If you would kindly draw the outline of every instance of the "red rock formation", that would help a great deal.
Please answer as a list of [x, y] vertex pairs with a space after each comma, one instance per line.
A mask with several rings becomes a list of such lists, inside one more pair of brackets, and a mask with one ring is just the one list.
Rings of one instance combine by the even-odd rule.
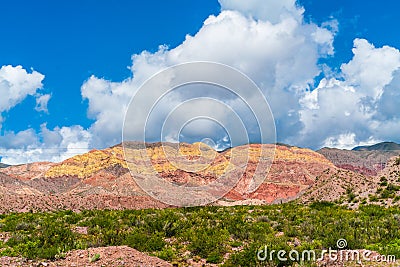
[[[8, 199], [17, 202], [16, 207], [27, 209], [33, 208], [38, 209], [67, 208], [73, 209], [96, 208], [134, 208], [138, 206], [143, 207], [142, 203], [146, 203], [150, 206], [166, 207], [165, 205], [148, 197], [136, 183], [132, 176], [146, 176], [149, 172], [156, 173], [162, 178], [172, 183], [188, 186], [207, 185], [217, 180], [223, 175], [240, 177], [235, 187], [223, 197], [225, 201], [260, 201], [264, 203], [275, 203], [290, 200], [300, 196], [315, 185], [319, 177], [324, 177], [324, 173], [330, 170], [335, 171], [339, 169], [323, 156], [311, 150], [284, 146], [265, 145], [255, 144], [236, 147], [220, 153], [201, 143], [185, 144], [156, 143], [148, 145], [145, 153], [152, 165], [149, 170], [140, 154], [145, 150], [139, 146], [133, 146], [125, 152], [130, 157], [128, 165], [124, 159], [124, 153], [122, 146], [117, 146], [103, 150], [94, 150], [88, 153], [74, 157], [60, 163], [37, 163], [12, 167], [1, 169], [4, 181], [1, 188], [2, 202]], [[12, 209], [12, 204], [6, 203], [2, 212]], [[90, 203], [89, 198], [103, 203]], [[51, 204], [40, 205], [44, 201]], [[12, 195], [17, 197], [3, 197]], [[39, 196], [35, 198], [28, 195]]]

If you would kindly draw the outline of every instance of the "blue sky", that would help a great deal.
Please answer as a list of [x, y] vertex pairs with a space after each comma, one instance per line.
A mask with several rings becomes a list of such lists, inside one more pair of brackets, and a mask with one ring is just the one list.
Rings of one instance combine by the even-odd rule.
[[322, 1], [314, 0], [303, 0], [299, 2], [305, 7], [305, 18], [321, 23], [332, 17], [336, 18], [339, 22], [340, 28], [334, 43], [336, 54], [331, 63], [337, 66], [351, 59], [352, 55], [351, 50], [353, 46], [353, 42], [354, 38], [364, 38], [372, 42], [375, 46], [380, 47], [384, 45], [388, 45], [399, 48], [400, 46], [400, 39], [397, 33], [397, 26], [400, 20], [396, 12], [400, 7], [400, 2], [395, 0], [373, 1], [351, 0]]
[[[275, 116], [278, 141], [316, 149], [325, 145], [347, 148], [356, 145], [388, 140], [400, 142], [400, 127], [396, 110], [400, 87], [397, 78], [397, 57], [400, 41], [398, 33], [400, 2], [395, 0], [372, 1], [348, 0], [328, 1], [302, 0], [293, 5], [291, 0], [282, 1], [284, 10], [274, 10], [277, 6], [268, 1], [252, 0], [248, 6], [235, 0], [207, 1], [112, 1], [98, 0], [72, 1], [18, 1], [1, 2], [2, 23], [0, 30], [0, 66], [22, 67], [28, 73], [19, 75], [32, 87], [19, 97], [0, 107], [0, 150], [3, 162], [13, 163], [37, 160], [59, 160], [85, 149], [112, 145], [120, 141], [120, 130], [104, 128], [111, 118], [106, 117], [126, 104], [125, 99], [134, 93], [139, 83], [164, 67], [191, 60], [212, 60], [236, 67], [253, 79], [260, 86], [270, 84], [269, 88], [263, 88]], [[251, 19], [260, 26], [260, 36], [270, 36], [268, 30], [292, 28], [283, 18], [291, 17], [297, 23], [291, 40], [309, 40], [295, 48], [306, 52], [305, 56], [316, 60], [298, 59], [287, 43], [282, 43], [280, 57], [273, 63], [251, 62], [270, 43], [253, 43], [261, 51], [242, 51], [241, 46], [252, 40], [240, 39], [239, 25], [251, 25]], [[278, 83], [278, 77], [258, 73], [253, 69], [269, 70], [286, 64], [292, 52], [295, 61], [305, 65], [289, 74], [296, 77]], [[220, 32], [217, 23], [239, 28], [229, 42], [232, 46], [232, 60], [217, 49], [219, 35], [211, 35]], [[359, 69], [368, 64], [378, 65], [368, 59], [372, 58], [378, 62], [385, 62], [388, 57], [395, 59], [380, 66], [382, 81], [377, 84], [367, 81]], [[346, 106], [339, 107], [344, 111], [343, 119], [330, 108], [336, 101]], [[100, 99], [111, 95], [110, 104], [102, 113]], [[36, 102], [41, 97], [49, 94], [49, 102], [38, 108]], [[35, 71], [45, 77], [41, 81], [38, 75], [34, 83], [27, 75]], [[211, 14], [217, 19], [207, 27], [202, 24]], [[11, 85], [6, 76], [0, 77], [5, 82], [5, 92], [10, 92]], [[303, 93], [321, 87], [319, 96]], [[237, 62], [234, 48], [243, 58], [243, 62]], [[30, 150], [36, 151], [28, 156], [15, 156]], [[276, 99], [288, 99], [283, 103], [274, 105]], [[350, 105], [363, 102], [361, 106], [353, 110]], [[358, 114], [358, 109], [375, 110]], [[282, 14], [276, 21], [270, 14]], [[272, 22], [270, 29], [260, 22]], [[123, 91], [123, 98], [115, 94], [117, 90]], [[354, 55], [353, 47], [357, 47], [359, 57]], [[186, 41], [186, 35], [191, 35], [193, 40]], [[360, 95], [347, 95], [353, 90]], [[276, 88], [277, 84], [282, 84], [281, 92]], [[53, 153], [45, 153], [46, 149], [54, 149]], [[330, 92], [337, 87], [341, 93]], [[7, 94], [1, 98], [11, 98], [11, 93]], [[341, 69], [342, 64], [348, 64], [348, 68]], [[315, 40], [317, 32], [322, 39]], [[265, 55], [265, 62], [272, 59]], [[209, 52], [197, 52], [203, 48]], [[232, 10], [239, 15], [231, 15]], [[160, 49], [160, 44], [168, 47]], [[19, 90], [17, 85], [11, 90]], [[163, 62], [156, 64], [155, 59]]]
[[[87, 104], [82, 101], [80, 90], [81, 84], [93, 74], [99, 77], [119, 81], [129, 77], [130, 73], [127, 67], [131, 64], [131, 55], [145, 50], [156, 51], [159, 45], [166, 44], [176, 46], [184, 40], [186, 34], [195, 34], [210, 14], [219, 13], [220, 7], [217, 1], [175, 1], [171, 3], [163, 1], [136, 1], [122, 0], [117, 2], [97, 0], [75, 2], [43, 0], [45, 1], [7, 1], [1, 4], [3, 25], [0, 29], [0, 33], [4, 41], [0, 42], [0, 65], [21, 65], [27, 69], [33, 68], [46, 76], [44, 82], [44, 89], [52, 94], [52, 99], [49, 103], [49, 115], [32, 113], [33, 98], [28, 99], [7, 114], [8, 120], [3, 126], [3, 130], [21, 131], [29, 127], [39, 129], [39, 125], [45, 120], [50, 127], [79, 124], [87, 127], [92, 123], [86, 117]], [[27, 112], [32, 116], [24, 116]]]

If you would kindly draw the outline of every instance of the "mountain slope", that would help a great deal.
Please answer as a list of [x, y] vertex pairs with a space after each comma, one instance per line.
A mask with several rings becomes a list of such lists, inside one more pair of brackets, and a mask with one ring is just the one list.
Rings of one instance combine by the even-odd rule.
[[45, 162], [37, 162], [33, 163], [10, 166], [1, 170], [1, 172], [5, 173], [13, 177], [23, 180], [29, 180], [44, 177], [44, 175], [50, 168], [51, 167], [55, 165], [55, 163]]
[[[141, 177], [154, 170], [161, 177], [173, 183], [192, 186], [204, 185], [216, 180], [222, 174], [226, 172], [232, 174], [243, 174], [237, 185], [220, 201], [232, 203], [276, 203], [297, 198], [313, 185], [317, 179], [324, 171], [337, 168], [322, 155], [308, 149], [277, 145], [273, 162], [271, 156], [275, 146], [254, 144], [236, 147], [219, 153], [203, 143], [187, 144], [179, 144], [179, 151], [176, 144], [168, 143], [160, 143], [148, 144], [145, 152], [142, 147], [132, 143], [132, 147], [124, 152], [130, 153], [133, 163], [130, 172], [123, 156], [124, 151], [121, 145], [116, 146], [102, 150], [94, 150], [82, 155], [75, 156], [60, 163], [37, 163], [10, 167], [2, 170], [7, 176], [20, 181], [20, 185], [35, 191], [36, 198], [28, 196], [26, 202], [15, 198], [6, 197], [21, 204], [15, 205], [22, 208], [28, 201], [36, 209], [50, 209], [62, 206], [73, 209], [90, 208], [134, 208], [138, 206], [143, 207], [143, 203], [153, 206], [165, 207], [146, 195], [135, 182], [131, 175]], [[152, 166], [150, 171], [140, 155], [144, 151], [151, 159]], [[256, 191], [254, 189], [254, 181], [261, 181], [266, 178]], [[259, 162], [261, 153], [270, 160]], [[193, 172], [184, 168], [200, 168], [198, 172]], [[272, 162], [267, 178], [267, 166]], [[10, 208], [11, 203], [5, 203], [6, 208]], [[48, 203], [45, 207], [41, 205], [42, 201]], [[93, 203], [94, 199], [102, 203]]]
[[376, 181], [375, 177], [367, 176], [347, 170], [338, 168], [339, 169], [330, 169], [325, 171], [320, 175], [309, 189], [300, 197], [300, 201], [304, 203], [309, 203], [317, 201], [324, 201], [335, 202], [349, 206], [353, 206], [358, 203], [361, 199], [366, 199], [371, 194], [375, 194], [378, 183]]
[[0, 163], [0, 168], [5, 168], [9, 166], [9, 165], [2, 163]]
[[40, 195], [43, 193], [42, 192], [34, 188], [22, 181], [16, 178], [12, 177], [0, 172], [0, 195]]
[[378, 172], [385, 168], [386, 164], [392, 157], [400, 155], [400, 150], [389, 150], [385, 151], [381, 150], [344, 150], [332, 148], [323, 148], [317, 151], [317, 152], [323, 155], [334, 164], [338, 167], [341, 168], [357, 172], [366, 175], [370, 175], [374, 176], [378, 174]]
[[[246, 192], [246, 177], [251, 176], [258, 163], [258, 162], [250, 160], [245, 173], [244, 178], [240, 180], [237, 187], [226, 196], [236, 199], [254, 199], [263, 200], [269, 203], [277, 203], [290, 200], [296, 198], [313, 184], [318, 176], [327, 169], [335, 168], [335, 166], [323, 156], [311, 150], [294, 147], [283, 146], [277, 145], [274, 160], [269, 171], [268, 175], [264, 181], [256, 191], [250, 193]], [[246, 146], [232, 148], [232, 153], [242, 154]], [[256, 151], [268, 145], [249, 145]], [[237, 192], [237, 197], [232, 196]]]
[[[392, 159], [390, 165], [375, 165], [393, 155], [394, 151], [348, 151], [333, 149], [324, 149], [318, 153], [308, 149], [279, 145], [257, 144], [245, 145], [218, 152], [203, 143], [187, 144], [160, 143], [148, 144], [146, 148], [137, 143], [130, 143], [125, 150], [129, 158], [129, 167], [124, 159], [124, 149], [119, 145], [102, 150], [95, 150], [71, 158], [59, 163], [36, 163], [9, 167], [1, 170], [0, 212], [17, 211], [69, 209], [73, 210], [92, 209], [127, 209], [157, 207], [161, 208], [168, 206], [151, 198], [138, 185], [133, 177], [143, 178], [150, 174], [155, 174], [169, 182], [183, 186], [203, 186], [215, 181], [224, 174], [231, 179], [236, 176], [240, 178], [234, 187], [215, 204], [227, 205], [279, 203], [297, 199], [302, 202], [333, 201], [352, 206], [357, 205], [355, 201], [372, 203], [382, 194], [382, 190], [397, 189], [397, 184], [392, 176], [400, 173], [396, 168], [397, 159]], [[394, 185], [387, 188], [381, 185], [381, 176], [392, 177], [386, 182]], [[391, 205], [396, 195], [391, 193], [391, 201], [382, 201], [378, 203]], [[142, 157], [143, 153], [147, 154], [151, 162], [150, 167]], [[336, 165], [326, 158], [331, 158]], [[367, 160], [372, 165], [366, 165]], [[351, 168], [347, 169], [349, 163]]]
[[392, 142], [383, 142], [369, 146], [359, 146], [352, 149], [352, 150], [357, 151], [393, 151], [395, 150], [400, 151], [400, 144], [399, 144]]

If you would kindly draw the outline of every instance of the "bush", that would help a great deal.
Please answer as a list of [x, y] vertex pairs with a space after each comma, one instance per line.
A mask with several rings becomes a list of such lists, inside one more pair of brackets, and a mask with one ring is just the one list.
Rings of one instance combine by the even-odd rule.
[[335, 206], [335, 204], [331, 202], [325, 201], [316, 201], [318, 202], [311, 203], [310, 206], [311, 209], [321, 210], [325, 210], [326, 208], [330, 208]]
[[229, 259], [227, 260], [223, 266], [227, 267], [246, 266], [261, 266], [260, 262], [257, 258], [257, 252], [262, 245], [259, 243], [253, 243], [249, 245], [251, 246], [246, 246], [243, 250], [237, 253], [233, 254], [231, 254]]
[[162, 249], [159, 253], [155, 254], [158, 255], [156, 256], [166, 261], [170, 261], [170, 262], [177, 258], [176, 252], [170, 247]]
[[28, 223], [24, 222], [21, 222], [17, 224], [15, 228], [16, 231], [21, 231], [21, 230], [25, 231], [30, 229], [31, 227], [32, 226]]
[[377, 202], [379, 200], [377, 196], [375, 195], [369, 195], [369, 201], [372, 202]]
[[389, 191], [394, 192], [396, 192], [400, 190], [400, 186], [395, 185], [393, 184], [389, 184], [386, 189]]
[[386, 189], [384, 189], [380, 194], [380, 196], [382, 199], [393, 198], [395, 197], [395, 193], [393, 191]]
[[[318, 250], [330, 247], [334, 248], [338, 239], [343, 238], [347, 240], [349, 249], [360, 249], [373, 246], [380, 254], [396, 254], [400, 237], [400, 207], [385, 208], [375, 205], [362, 205], [354, 211], [329, 202], [316, 202], [307, 206], [293, 203], [259, 206], [171, 208], [162, 210], [87, 211], [77, 214], [69, 212], [0, 215], [3, 232], [10, 232], [11, 238], [1, 246], [0, 255], [25, 257], [29, 259], [41, 258], [52, 259], [63, 257], [67, 251], [94, 246], [126, 245], [157, 256], [168, 261], [184, 262], [189, 257], [206, 259], [208, 263], [220, 264], [226, 252], [230, 252], [230, 258], [225, 262], [225, 266], [291, 266], [290, 262], [280, 262], [276, 257], [270, 262], [259, 262], [256, 257], [257, 249], [266, 245], [272, 250], [282, 249], [289, 251], [294, 247], [299, 251], [312, 248]], [[88, 226], [88, 234], [77, 234], [70, 231], [77, 226]], [[382, 189], [380, 193], [389, 192], [397, 195], [396, 186], [389, 185]], [[377, 196], [370, 195], [370, 200]], [[239, 252], [236, 248], [241, 247]]]
[[228, 231], [224, 229], [205, 228], [198, 228], [196, 229], [192, 229], [187, 237], [189, 241], [188, 249], [195, 255], [199, 255], [200, 257], [208, 259], [212, 255], [211, 260], [219, 259], [223, 260], [216, 255], [221, 255], [226, 252], [226, 247], [225, 247], [228, 242], [229, 235]]
[[100, 260], [100, 256], [101, 258], [100, 254], [96, 254], [94, 255], [90, 258], [90, 262], [92, 263], [97, 261]]
[[124, 244], [136, 249], [140, 251], [147, 251], [151, 252], [158, 251], [162, 250], [165, 246], [166, 244], [161, 233], [158, 233], [150, 234], [143, 231], [134, 231], [126, 236], [124, 243]]
[[208, 262], [206, 263], [211, 263], [216, 264], [221, 263], [223, 261], [223, 257], [219, 251], [215, 251], [211, 252], [208, 256], [206, 260]]

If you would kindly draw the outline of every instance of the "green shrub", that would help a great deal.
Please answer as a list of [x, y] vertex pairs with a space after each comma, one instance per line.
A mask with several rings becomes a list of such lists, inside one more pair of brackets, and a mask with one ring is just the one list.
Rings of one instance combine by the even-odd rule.
[[208, 258], [211, 254], [213, 259], [217, 259], [216, 254], [221, 255], [226, 252], [226, 245], [229, 238], [229, 234], [227, 230], [223, 229], [207, 228], [197, 228], [189, 231], [188, 236], [185, 236], [189, 242], [188, 248], [194, 255], [198, 255], [203, 258]]
[[28, 230], [32, 228], [31, 226], [32, 225], [26, 222], [21, 222], [17, 224], [15, 228], [16, 231], [22, 231], [20, 230], [24, 231]]
[[[364, 204], [354, 210], [328, 202], [318, 202], [307, 205], [292, 203], [276, 205], [254, 206], [174, 208], [161, 210], [86, 211], [76, 214], [68, 211], [48, 213], [5, 214], [0, 216], [3, 232], [10, 232], [11, 238], [1, 245], [0, 255], [24, 257], [31, 259], [41, 258], [56, 259], [64, 256], [68, 250], [99, 246], [126, 245], [157, 256], [167, 261], [184, 262], [188, 257], [203, 258], [209, 263], [221, 264], [225, 253], [230, 252], [230, 258], [225, 262], [225, 266], [291, 266], [290, 262], [280, 262], [276, 257], [270, 262], [259, 262], [256, 257], [257, 250], [265, 245], [274, 250], [284, 249], [288, 251], [294, 247], [300, 251], [311, 248], [318, 250], [330, 247], [334, 248], [338, 239], [345, 238], [348, 242], [348, 247], [352, 249], [372, 248], [382, 254], [396, 254], [400, 237], [400, 207], [385, 208], [377, 205], [365, 205], [364, 199], [359, 199]], [[71, 231], [77, 226], [88, 226], [88, 235], [77, 234]], [[396, 186], [389, 185], [380, 191], [398, 195]], [[370, 200], [377, 196], [371, 195]], [[239, 252], [236, 247], [242, 247]]]
[[166, 261], [168, 261], [170, 262], [177, 258], [176, 252], [175, 252], [173, 248], [169, 247], [166, 247], [161, 250], [161, 251], [156, 254], [157, 256], [158, 257]]
[[94, 255], [90, 258], [90, 262], [92, 263], [100, 260], [100, 256], [101, 258], [100, 254], [96, 254]]
[[392, 192], [396, 192], [400, 190], [400, 186], [399, 186], [392, 184], [388, 184], [387, 188], [386, 188], [387, 190]]
[[370, 202], [377, 202], [379, 200], [377, 196], [375, 195], [370, 194], [369, 197]]
[[206, 260], [208, 262], [206, 263], [211, 263], [216, 264], [221, 263], [223, 261], [223, 257], [219, 251], [215, 251], [211, 252], [208, 256]]
[[253, 243], [248, 246], [247, 246], [241, 251], [237, 253], [231, 254], [229, 258], [224, 264], [223, 266], [227, 267], [246, 266], [261, 266], [260, 262], [257, 258], [257, 251], [263, 246], [259, 243]]
[[161, 233], [158, 233], [150, 234], [143, 231], [135, 231], [130, 233], [125, 237], [124, 244], [136, 249], [140, 251], [158, 251], [164, 248], [166, 244]]
[[319, 210], [325, 210], [326, 208], [330, 208], [335, 206], [335, 204], [331, 202], [325, 201], [316, 201], [318, 202], [314, 202], [310, 204], [310, 208], [312, 209]]
[[395, 193], [394, 195], [393, 191], [386, 189], [384, 189], [380, 194], [380, 196], [382, 199], [393, 198], [395, 197]]

